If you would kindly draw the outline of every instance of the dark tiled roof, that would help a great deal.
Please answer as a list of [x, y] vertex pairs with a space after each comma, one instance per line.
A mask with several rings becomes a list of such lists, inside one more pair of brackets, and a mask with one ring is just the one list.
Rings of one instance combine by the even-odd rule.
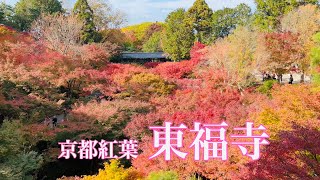
[[166, 57], [164, 53], [163, 52], [147, 53], [137, 52], [139, 53], [124, 52], [120, 54], [123, 59], [166, 59]]

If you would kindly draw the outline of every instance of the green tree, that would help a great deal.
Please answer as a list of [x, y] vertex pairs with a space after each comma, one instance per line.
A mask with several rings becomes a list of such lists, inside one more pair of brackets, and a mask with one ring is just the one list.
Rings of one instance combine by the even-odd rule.
[[320, 86], [320, 53], [320, 33], [317, 33], [314, 37], [313, 39], [316, 44], [316, 45], [311, 51], [311, 59], [312, 73], [313, 83], [319, 86]]
[[4, 3], [1, 3], [0, 6], [0, 23], [3, 24], [13, 27], [16, 27], [16, 25], [14, 21], [14, 11], [12, 7]]
[[144, 43], [143, 47], [143, 51], [146, 52], [157, 52], [162, 51], [160, 40], [161, 34], [160, 32], [155, 32], [157, 33], [153, 33], [153, 35]]
[[3, 4], [1, 4], [0, 11], [0, 23], [4, 24], [3, 23], [5, 18], [4, 13], [4, 9], [2, 7]]
[[251, 16], [251, 9], [248, 5], [244, 4], [241, 4], [234, 8], [226, 8], [214, 12], [212, 17], [213, 21], [212, 28], [213, 26], [213, 30], [212, 32], [213, 36], [213, 40], [215, 40], [219, 38], [223, 38], [229, 35], [233, 29], [234, 30], [238, 25], [245, 25], [248, 23]]
[[62, 5], [60, 1], [58, 0], [21, 0], [16, 4], [15, 9], [15, 20], [17, 25], [20, 30], [26, 30], [30, 28], [32, 22], [39, 17], [41, 13], [46, 13], [51, 14], [61, 12], [63, 12]]
[[206, 0], [196, 0], [191, 8], [189, 9], [187, 14], [188, 18], [187, 20], [188, 24], [189, 25], [193, 27], [196, 32], [197, 41], [204, 43], [206, 42], [206, 38], [210, 36], [212, 29], [212, 16], [213, 12], [212, 10], [205, 1]]
[[[142, 47], [144, 42], [146, 41], [146, 35], [149, 30], [154, 23], [150, 22], [143, 22], [143, 23], [125, 27], [121, 29], [123, 33], [125, 33], [126, 40], [127, 42], [125, 46], [127, 47], [126, 50], [130, 50], [137, 51], [135, 50], [141, 51], [143, 47]], [[150, 34], [149, 38], [152, 34]], [[156, 24], [161, 24], [159, 23], [158, 23]]]
[[194, 40], [194, 36], [192, 27], [188, 26], [185, 22], [186, 17], [186, 13], [185, 10], [180, 8], [170, 13], [166, 20], [165, 28], [162, 41], [163, 45], [163, 48], [164, 52], [168, 54], [170, 58], [174, 61], [178, 61], [182, 59], [185, 59], [190, 57], [190, 52], [192, 45], [193, 47]]
[[96, 31], [95, 25], [93, 19], [94, 21], [94, 15], [92, 10], [87, 1], [88, 0], [78, 0], [75, 4], [73, 11], [74, 14], [78, 16], [78, 18], [84, 21], [84, 25], [82, 29], [81, 38], [80, 38], [82, 43], [85, 44], [89, 43], [96, 42], [99, 40], [98, 34]]
[[36, 170], [40, 168], [43, 158], [33, 151], [30, 151], [27, 145], [27, 141], [24, 137], [20, 129], [22, 128], [22, 124], [17, 121], [10, 122], [5, 120], [0, 129], [0, 179], [14, 179], [12, 180], [19, 179], [32, 179], [32, 175]]
[[255, 2], [257, 6], [257, 10], [255, 14], [255, 24], [259, 26], [261, 29], [269, 31], [274, 30], [280, 23], [280, 16], [281, 16], [291, 11], [295, 8], [301, 5], [305, 5], [310, 3], [313, 4], [318, 4], [318, 0], [255, 0]]

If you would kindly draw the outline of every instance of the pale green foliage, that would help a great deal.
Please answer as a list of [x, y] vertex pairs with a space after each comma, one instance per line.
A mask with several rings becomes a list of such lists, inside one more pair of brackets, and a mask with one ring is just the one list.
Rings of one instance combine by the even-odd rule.
[[280, 24], [280, 19], [279, 17], [291, 11], [296, 7], [310, 3], [313, 4], [318, 4], [318, 0], [255, 0], [255, 2], [257, 6], [257, 10], [255, 14], [255, 24], [259, 26], [261, 29], [266, 30], [268, 31], [273, 30]]
[[311, 64], [313, 71], [313, 81], [316, 85], [320, 85], [320, 53], [320, 33], [318, 33], [313, 37], [314, 41], [316, 44], [316, 46], [312, 49], [311, 54]]
[[143, 51], [146, 52], [157, 52], [162, 51], [160, 39], [161, 37], [161, 33], [159, 32], [154, 33], [146, 42], [147, 43], [144, 43], [143, 47]]
[[179, 178], [178, 174], [172, 171], [160, 171], [158, 172], [151, 172], [147, 178], [145, 179], [148, 180], [178, 180]]
[[1, 127], [0, 132], [0, 136], [1, 140], [0, 142], [1, 144], [0, 149], [0, 157], [1, 159], [6, 157], [8, 155], [6, 154], [14, 153], [14, 154], [19, 152], [21, 147], [21, 143], [23, 143], [24, 139], [22, 136], [21, 132], [18, 130], [17, 129], [21, 127], [21, 124], [17, 122], [4, 121], [4, 122]]
[[63, 11], [61, 2], [57, 0], [21, 0], [16, 4], [15, 9], [15, 14], [16, 22], [20, 30], [26, 30], [31, 27], [30, 26], [33, 21], [39, 17], [41, 13], [46, 13], [51, 14]]
[[42, 162], [42, 157], [37, 154], [36, 152], [32, 151], [28, 151], [27, 142], [22, 133], [20, 129], [23, 125], [21, 123], [14, 121], [15, 122], [4, 121], [0, 130], [0, 179], [6, 180], [7, 179], [9, 180], [32, 179], [32, 173], [40, 167]]
[[209, 69], [219, 70], [224, 69], [227, 73], [227, 77], [229, 85], [235, 86], [239, 89], [241, 89], [248, 86], [255, 80], [252, 74], [256, 66], [254, 55], [256, 51], [257, 38], [257, 34], [258, 33], [247, 27], [239, 26], [234, 32], [233, 34], [209, 47], [208, 46], [207, 61], [203, 64], [208, 66]]
[[14, 23], [14, 11], [12, 7], [8, 5], [7, 5], [4, 3], [0, 3], [0, 24], [3, 24], [13, 27], [17, 26]]
[[186, 25], [185, 21], [186, 17], [186, 14], [184, 9], [178, 9], [171, 13], [170, 13], [166, 20], [164, 36], [163, 34], [163, 48], [164, 52], [168, 54], [171, 60], [176, 61], [180, 61], [180, 60], [189, 58], [190, 54], [191, 53], [189, 53], [194, 42], [194, 38], [193, 31], [191, 27]]
[[17, 154], [15, 157], [13, 157], [4, 163], [0, 165], [0, 178], [11, 180], [18, 179], [16, 180], [25, 179], [33, 179], [32, 174], [33, 172], [41, 167], [42, 157], [37, 154], [37, 152], [31, 151], [30, 152]]
[[265, 81], [259, 88], [257, 88], [258, 91], [264, 94], [270, 95], [271, 91], [272, 88], [275, 83], [277, 83], [277, 81], [275, 80], [267, 80], [269, 81]]

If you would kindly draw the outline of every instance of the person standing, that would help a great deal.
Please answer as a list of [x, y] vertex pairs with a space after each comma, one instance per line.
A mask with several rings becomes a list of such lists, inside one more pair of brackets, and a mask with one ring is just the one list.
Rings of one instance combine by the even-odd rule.
[[289, 84], [293, 84], [293, 78], [292, 74], [290, 74], [289, 83]]
[[52, 120], [53, 127], [56, 127], [57, 126], [57, 122], [58, 120], [56, 116], [54, 116]]
[[282, 74], [280, 74], [279, 73], [278, 78], [279, 83], [282, 83]]
[[263, 77], [263, 81], [267, 80], [266, 79], [266, 72], [264, 70], [262, 77]]
[[269, 80], [271, 79], [271, 75], [268, 73], [267, 72], [266, 79]]

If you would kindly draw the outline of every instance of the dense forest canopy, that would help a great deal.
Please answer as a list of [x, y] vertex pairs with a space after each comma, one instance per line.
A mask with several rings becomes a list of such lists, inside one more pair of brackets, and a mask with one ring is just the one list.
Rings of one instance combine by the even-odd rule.
[[[314, 0], [305, 1], [291, 0], [255, 0], [256, 10], [245, 4], [213, 11], [205, 0], [196, 0], [188, 10], [180, 8], [170, 12], [164, 22], [150, 22], [124, 27], [126, 16], [106, 1], [77, 0], [72, 10], [64, 9], [60, 1], [21, 0], [13, 7], [4, 3], [0, 4], [0, 179], [8, 180], [23, 179], [119, 179], [123, 180], [138, 179], [152, 180], [157, 179], [288, 179], [317, 179], [320, 175], [320, 23], [319, 2]], [[214, 159], [194, 161], [194, 148], [188, 147], [196, 137], [195, 133], [187, 132], [183, 133], [185, 146], [179, 149], [189, 154], [184, 160], [175, 157], [167, 162], [163, 156], [149, 159], [158, 149], [153, 146], [153, 136], [150, 126], [162, 126], [169, 120], [174, 126], [185, 125], [192, 128], [195, 122], [206, 124], [220, 124], [225, 121], [230, 129], [244, 126], [249, 119], [257, 128], [261, 123], [266, 127], [270, 145], [261, 147], [261, 158], [257, 161], [253, 161], [236, 148], [229, 148], [229, 160]], [[67, 138], [72, 141], [91, 140], [121, 141], [125, 139], [138, 140], [138, 157], [131, 160], [122, 159], [106, 160], [99, 159], [83, 160], [78, 158], [58, 159], [60, 152], [59, 142], [66, 142]], [[164, 52], [171, 61], [165, 62], [129, 63], [117, 63], [113, 61], [122, 51], [141, 52]], [[227, 141], [232, 141], [231, 132], [226, 130]]]

